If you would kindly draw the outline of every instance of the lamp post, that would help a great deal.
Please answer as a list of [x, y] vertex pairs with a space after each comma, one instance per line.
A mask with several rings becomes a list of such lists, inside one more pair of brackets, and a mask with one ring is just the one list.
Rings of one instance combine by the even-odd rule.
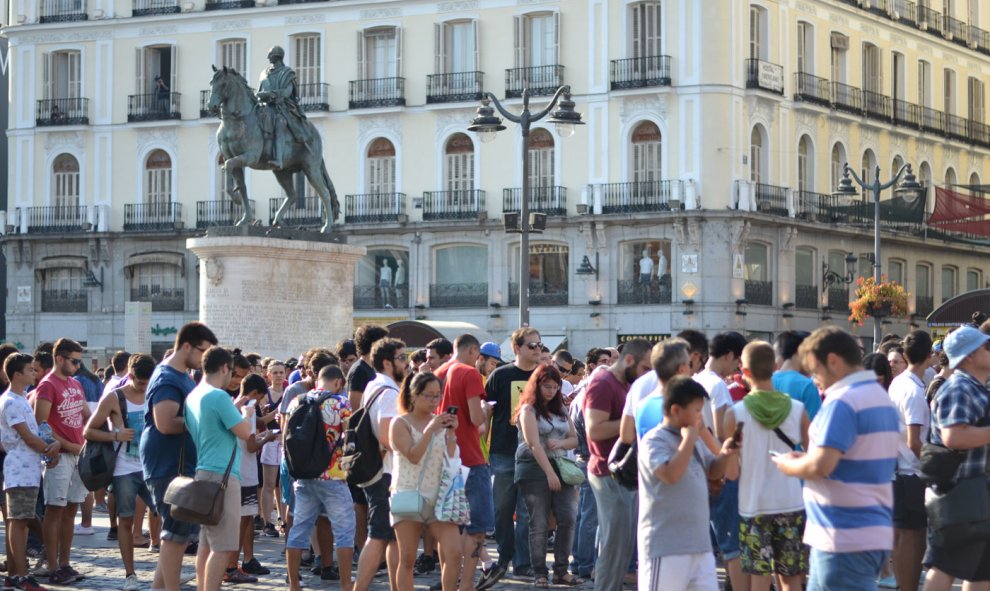
[[[874, 231], [873, 276], [875, 281], [879, 284], [881, 280], [881, 247], [880, 224], [880, 200], [882, 191], [895, 185], [904, 177], [903, 181], [895, 189], [895, 193], [901, 196], [906, 202], [911, 203], [920, 196], [925, 188], [917, 181], [910, 164], [904, 164], [888, 182], [880, 182], [880, 166], [875, 167], [874, 180], [870, 182], [860, 178], [846, 162], [843, 171], [843, 176], [834, 194], [838, 197], [856, 197], [858, 193], [852, 181], [865, 191], [872, 191], [874, 206]], [[879, 343], [881, 338], [881, 319], [874, 316], [873, 344], [874, 350]]]
[[[530, 94], [528, 89], [524, 89], [522, 95], [522, 111], [518, 116], [506, 110], [497, 98], [491, 92], [485, 92], [476, 116], [467, 129], [477, 133], [482, 143], [491, 143], [499, 131], [506, 129], [490, 104], [494, 103], [495, 107], [504, 118], [520, 125], [521, 129], [522, 163], [522, 184], [519, 221], [520, 237], [519, 286], [519, 327], [529, 326], [529, 239], [530, 223], [529, 200], [530, 196], [529, 175], [528, 141], [531, 124], [549, 115], [548, 121], [555, 124], [558, 134], [563, 138], [573, 136], [575, 125], [583, 125], [581, 114], [574, 111], [574, 103], [571, 99], [570, 86], [562, 86], [557, 89], [549, 103], [540, 111], [532, 113], [529, 107]], [[550, 112], [559, 102], [559, 108], [554, 113]]]

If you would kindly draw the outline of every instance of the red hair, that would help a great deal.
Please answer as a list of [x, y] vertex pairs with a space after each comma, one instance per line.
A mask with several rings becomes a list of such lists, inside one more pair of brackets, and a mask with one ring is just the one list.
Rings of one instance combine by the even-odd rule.
[[562, 383], [562, 377], [554, 365], [540, 364], [536, 370], [532, 373], [520, 396], [518, 405], [513, 413], [511, 422], [516, 425], [522, 407], [527, 404], [533, 407], [538, 416], [549, 420], [551, 415], [565, 416], [565, 412], [562, 394], [559, 387], [555, 396], [548, 401], [541, 396], [540, 391], [542, 384], [548, 381], [552, 381], [560, 387]]

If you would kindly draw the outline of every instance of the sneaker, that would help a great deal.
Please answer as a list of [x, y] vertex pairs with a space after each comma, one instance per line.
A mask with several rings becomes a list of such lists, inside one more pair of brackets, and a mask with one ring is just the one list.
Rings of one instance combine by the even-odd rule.
[[148, 548], [149, 552], [157, 554], [160, 553], [160, 545], [158, 544], [151, 543]]
[[417, 559], [414, 565], [414, 571], [416, 575], [421, 575], [429, 573], [435, 570], [437, 561], [435, 556], [430, 556], [422, 553]]
[[476, 586], [476, 591], [484, 591], [494, 586], [500, 579], [504, 577], [507, 571], [507, 566], [500, 563], [496, 563], [488, 569], [482, 569], [480, 578]]
[[36, 579], [33, 577], [27, 576], [25, 577], [18, 577], [15, 589], [19, 591], [47, 591], [46, 588], [37, 583]]
[[46, 559], [39, 559], [35, 565], [30, 571], [31, 575], [38, 577], [47, 577], [52, 574], [47, 565]]
[[314, 564], [315, 560], [315, 554], [311, 551], [303, 551], [300, 560], [301, 566], [306, 567], [310, 567]]
[[118, 531], [116, 527], [110, 527], [106, 539], [108, 541], [118, 541]]
[[53, 585], [67, 585], [73, 583], [77, 580], [75, 576], [64, 567], [60, 567], [49, 575], [49, 582]]
[[278, 538], [280, 535], [274, 524], [268, 523], [263, 527], [262, 534], [267, 537], [274, 538]]
[[85, 575], [81, 573], [69, 565], [62, 567], [67, 570], [67, 572], [75, 577], [77, 581], [85, 578]]
[[96, 503], [94, 506], [94, 511], [101, 513], [108, 513], [108, 507], [106, 503]]
[[[300, 588], [306, 588], [306, 585], [304, 581], [300, 578], [299, 585]], [[289, 583], [288, 575], [286, 575], [285, 580], [286, 585], [290, 584]]]
[[27, 549], [26, 554], [28, 558], [36, 559], [43, 558], [45, 555], [44, 546], [29, 546]]
[[253, 530], [262, 530], [266, 524], [264, 520], [259, 515], [255, 515], [253, 523]]
[[322, 573], [322, 567], [318, 562], [310, 568], [310, 572], [315, 575], [321, 575]]
[[340, 581], [340, 575], [338, 567], [336, 565], [332, 565], [327, 567], [322, 568], [320, 575], [321, 580], [325, 580]]
[[94, 531], [92, 527], [86, 527], [81, 524], [77, 524], [74, 528], [74, 535], [80, 536], [84, 536], [93, 535]]
[[122, 588], [123, 591], [141, 591], [142, 586], [139, 580], [136, 575], [132, 573], [126, 576], [124, 584]]
[[242, 564], [241, 570], [246, 573], [254, 575], [269, 575], [271, 570], [261, 565], [257, 559], [258, 558], [252, 558], [251, 560]]
[[250, 575], [239, 568], [234, 569], [228, 569], [223, 577], [222, 582], [235, 584], [246, 583], [254, 583], [258, 582], [258, 578]]

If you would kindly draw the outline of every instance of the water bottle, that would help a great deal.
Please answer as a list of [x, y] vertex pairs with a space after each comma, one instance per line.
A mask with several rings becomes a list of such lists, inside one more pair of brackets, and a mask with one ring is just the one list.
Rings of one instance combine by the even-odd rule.
[[[51, 426], [45, 421], [39, 425], [38, 432], [38, 436], [47, 444], [52, 444], [55, 440]], [[43, 462], [46, 464], [50, 462], [51, 458], [47, 456], [43, 456]]]

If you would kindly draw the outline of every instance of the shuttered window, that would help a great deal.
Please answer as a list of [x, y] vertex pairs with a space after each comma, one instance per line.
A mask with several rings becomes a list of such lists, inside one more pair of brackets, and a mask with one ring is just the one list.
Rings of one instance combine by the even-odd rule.
[[245, 39], [229, 39], [218, 42], [218, 57], [221, 65], [233, 69], [242, 74], [246, 75], [247, 67], [246, 46], [247, 44]]
[[463, 20], [438, 23], [435, 27], [435, 72], [439, 74], [447, 74], [479, 71], [478, 41], [478, 22], [474, 20]]
[[314, 96], [318, 91], [318, 84], [321, 80], [321, 35], [317, 34], [292, 35], [292, 67], [296, 70], [298, 90], [301, 97]]
[[659, 2], [641, 2], [630, 6], [631, 36], [631, 57], [636, 58], [661, 56], [661, 18]]
[[659, 128], [652, 121], [643, 121], [634, 129], [631, 140], [632, 154], [632, 181], [637, 182], [649, 182], [661, 180], [661, 136]]
[[956, 76], [954, 71], [950, 69], [945, 69], [943, 73], [943, 109], [947, 115], [952, 115], [956, 114], [955, 86], [956, 82]]
[[968, 109], [969, 119], [981, 123], [985, 121], [985, 101], [984, 82], [974, 77], [968, 79]]
[[469, 191], [475, 189], [474, 166], [474, 148], [472, 140], [466, 135], [462, 133], [456, 133], [450, 137], [445, 146], [446, 190], [451, 191]]
[[58, 51], [44, 54], [43, 67], [44, 99], [59, 99], [78, 98], [82, 96], [81, 87], [81, 56], [80, 51]]
[[400, 77], [402, 70], [401, 64], [402, 54], [401, 31], [398, 27], [379, 27], [358, 32], [359, 71], [363, 73], [365, 79], [374, 79]]
[[798, 191], [811, 191], [814, 187], [814, 158], [812, 152], [810, 139], [806, 136], [802, 136], [799, 142], [798, 151]]
[[535, 13], [516, 17], [514, 34], [515, 54], [515, 64], [517, 68], [534, 67], [554, 65], [559, 64], [559, 13]]
[[368, 193], [377, 194], [390, 194], [396, 192], [396, 155], [394, 146], [390, 141], [384, 138], [378, 138], [370, 144], [367, 155], [367, 179]]
[[52, 204], [56, 207], [77, 207], [80, 203], [80, 169], [79, 164], [75, 157], [69, 154], [60, 154], [54, 161], [52, 171], [53, 175], [52, 182]]
[[166, 82], [171, 92], [178, 92], [177, 81], [177, 51], [176, 46], [157, 46], [139, 47], [135, 49], [136, 87], [138, 94], [154, 93], [154, 76], [161, 76]]
[[154, 150], [148, 157], [145, 164], [145, 202], [151, 204], [167, 203], [172, 201], [172, 189], [171, 185], [172, 169], [172, 163], [168, 154], [162, 150]]
[[877, 93], [881, 93], [883, 88], [883, 83], [881, 57], [880, 50], [876, 45], [868, 43], [863, 45], [863, 88], [867, 91]]
[[927, 107], [931, 107], [932, 68], [930, 63], [922, 60], [918, 62], [918, 101], [920, 106]]
[[537, 129], [532, 131], [529, 137], [529, 149], [530, 169], [529, 182], [531, 187], [547, 187], [555, 185], [554, 156], [555, 147], [553, 138], [549, 132], [543, 129]]

